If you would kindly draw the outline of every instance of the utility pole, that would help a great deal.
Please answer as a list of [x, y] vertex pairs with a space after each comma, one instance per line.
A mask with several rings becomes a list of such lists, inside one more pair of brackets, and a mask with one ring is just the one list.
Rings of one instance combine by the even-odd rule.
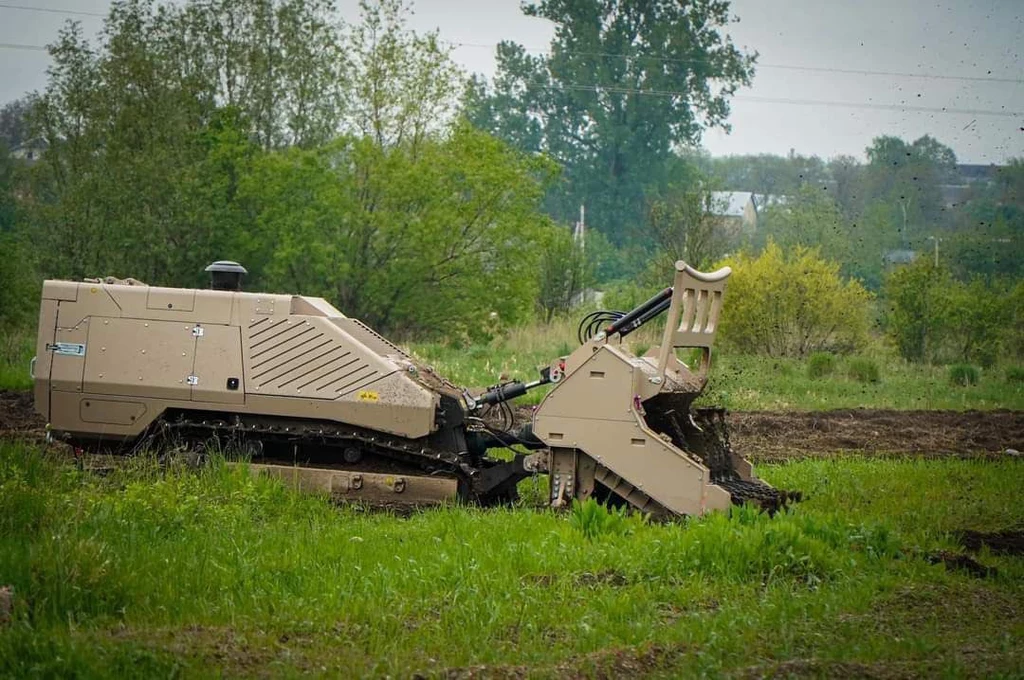
[[575, 239], [578, 241], [581, 251], [585, 251], [585, 209], [583, 203], [580, 206], [580, 216], [575, 228], [574, 233]]
[[934, 236], [929, 236], [928, 239], [934, 241], [934, 265], [937, 269], [939, 265], [939, 243], [942, 239], [938, 237]]

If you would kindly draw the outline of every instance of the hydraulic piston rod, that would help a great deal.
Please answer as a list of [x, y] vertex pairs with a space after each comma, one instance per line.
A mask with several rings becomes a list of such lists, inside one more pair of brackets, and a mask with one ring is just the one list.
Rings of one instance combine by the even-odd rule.
[[605, 332], [607, 336], [620, 332], [623, 336], [635, 330], [662, 312], [670, 306], [673, 288], [667, 287], [605, 328]]

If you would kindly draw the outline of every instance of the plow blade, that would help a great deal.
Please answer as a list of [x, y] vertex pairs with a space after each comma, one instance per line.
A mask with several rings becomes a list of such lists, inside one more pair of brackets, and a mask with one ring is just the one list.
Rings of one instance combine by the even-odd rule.
[[550, 445], [551, 503], [560, 506], [575, 498], [612, 496], [652, 515], [701, 515], [712, 510], [723, 510], [735, 503], [753, 501], [773, 510], [784, 502], [779, 492], [753, 476], [751, 464], [731, 450], [721, 409], [689, 411], [689, 394], [668, 392], [643, 401], [638, 397], [657, 369], [650, 360], [633, 358], [617, 347], [604, 345], [543, 401], [534, 418], [534, 432]]
[[[731, 450], [723, 409], [692, 409], [692, 404], [706, 386], [712, 347], [722, 307], [728, 268], [707, 275], [678, 261], [674, 285], [585, 342], [558, 366], [559, 381], [534, 413], [533, 432], [550, 449], [547, 464], [551, 477], [551, 504], [556, 506], [593, 496], [626, 502], [642, 511], [657, 515], [698, 515], [751, 501], [773, 512], [787, 502], [788, 496], [754, 477], [751, 464]], [[668, 305], [668, 317], [661, 345], [640, 358], [622, 341], [633, 320], [649, 317], [648, 307], [663, 309]], [[699, 364], [692, 368], [677, 358], [677, 349], [699, 350]]]

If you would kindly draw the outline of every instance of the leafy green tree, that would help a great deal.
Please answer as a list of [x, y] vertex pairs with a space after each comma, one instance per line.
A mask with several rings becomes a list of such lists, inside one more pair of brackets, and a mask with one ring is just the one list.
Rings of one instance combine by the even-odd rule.
[[959, 361], [979, 363], [984, 366], [993, 365], [1001, 353], [1003, 341], [1009, 339], [1010, 322], [1013, 317], [1008, 303], [1012, 301], [1011, 291], [1007, 287], [989, 284], [979, 278], [966, 283], [955, 281], [944, 291], [940, 321], [945, 338], [949, 341], [952, 358]]
[[787, 252], [770, 241], [760, 255], [741, 254], [725, 261], [735, 269], [729, 281], [720, 329], [723, 342], [741, 352], [779, 357], [804, 357], [814, 352], [847, 353], [863, 347], [867, 339], [870, 294], [857, 282], [840, 277], [839, 264], [822, 259], [816, 250], [798, 246]]
[[490, 136], [467, 127], [457, 127], [446, 141], [428, 137], [413, 150], [407, 145], [382, 148], [372, 138], [342, 138], [328, 146], [308, 151], [294, 149], [262, 158], [243, 188], [256, 210], [261, 238], [278, 240], [265, 274], [270, 287], [321, 295], [338, 304], [341, 310], [390, 333], [427, 335], [473, 335], [481, 331], [494, 312], [504, 324], [520, 320], [533, 309], [537, 296], [537, 268], [540, 252], [535, 244], [547, 241], [550, 226], [536, 211], [553, 166], [541, 158], [522, 155]]
[[546, 322], [550, 322], [555, 314], [568, 311], [580, 301], [580, 296], [593, 281], [594, 273], [594, 262], [588, 256], [584, 245], [574, 238], [568, 229], [553, 228], [547, 239], [542, 245], [542, 252], [539, 263], [539, 279], [538, 306]]
[[761, 197], [774, 196], [794, 196], [806, 185], [811, 185], [819, 189], [828, 181], [828, 175], [824, 162], [817, 156], [805, 157], [792, 152], [787, 157], [769, 154], [731, 156], [712, 159], [710, 165], [712, 174], [719, 178], [720, 182], [731, 190], [750, 191]]
[[668, 189], [647, 200], [646, 228], [656, 247], [650, 272], [662, 280], [666, 271], [672, 271], [673, 262], [683, 260], [699, 269], [708, 267], [725, 253], [730, 236], [720, 217], [721, 206], [716, 205], [712, 192], [698, 184], [694, 189]]
[[[34, 128], [51, 144], [35, 175], [27, 205], [32, 238], [42, 244], [44, 273], [76, 277], [128, 273], [153, 283], [194, 285], [203, 282], [202, 265], [224, 256], [249, 257], [257, 281], [269, 247], [248, 237], [255, 215], [237, 201], [239, 181], [256, 152], [291, 145], [311, 147], [333, 138], [345, 123], [345, 104], [354, 86], [345, 74], [362, 75], [344, 59], [349, 38], [331, 18], [334, 4], [328, 0], [224, 0], [159, 5], [151, 0], [127, 0], [113, 3], [98, 45], [90, 45], [77, 24], [67, 25], [51, 48], [53, 64], [47, 89], [33, 101]], [[413, 53], [389, 74], [414, 66], [423, 53]], [[369, 21], [382, 10], [366, 5]], [[420, 99], [425, 111], [433, 111], [430, 99]]]
[[[823, 258], [848, 265], [853, 257], [852, 229], [829, 194], [820, 188], [805, 185], [784, 202], [771, 204], [763, 210], [758, 221], [758, 238], [762, 243], [770, 239], [785, 250], [799, 246], [818, 248]], [[846, 275], [851, 275], [848, 266], [844, 266]]]
[[20, 98], [4, 105], [0, 110], [0, 143], [4, 144], [7, 149], [14, 149], [28, 140], [29, 127], [28, 121], [31, 105], [28, 98]]
[[971, 188], [964, 205], [956, 208], [954, 228], [942, 236], [941, 248], [943, 257], [959, 280], [968, 280], [978, 275], [992, 281], [1002, 278], [1024, 278], [1024, 159], [1011, 159], [1006, 165], [998, 169], [993, 181], [979, 184]]
[[447, 129], [454, 117], [463, 80], [462, 74], [451, 58], [451, 49], [442, 47], [436, 31], [419, 36], [407, 28], [406, 8], [402, 0], [361, 1], [362, 22], [353, 28], [348, 51], [352, 74], [352, 88], [347, 122], [351, 131], [373, 139], [380, 147], [407, 144], [413, 148], [430, 134]]
[[492, 84], [474, 78], [467, 93], [467, 114], [473, 123], [527, 152], [546, 152], [565, 168], [564, 182], [553, 189], [546, 203], [553, 217], [564, 222], [572, 222], [580, 204], [586, 204], [591, 223], [619, 246], [636, 235], [635, 229], [643, 220], [645, 188], [660, 184], [677, 149], [698, 142], [704, 126], [724, 126], [729, 112], [728, 98], [752, 77], [754, 57], [739, 51], [722, 31], [731, 21], [728, 3], [718, 0], [690, 0], [674, 3], [645, 0], [543, 0], [523, 5], [527, 15], [552, 21], [556, 27], [550, 55], [530, 56], [523, 46], [503, 41], [497, 49], [498, 72]]
[[287, 145], [311, 146], [328, 141], [337, 133], [345, 112], [349, 65], [344, 33], [335, 18], [334, 0], [191, 0], [182, 6], [162, 4], [154, 11], [152, 0], [131, 0], [127, 5], [142, 4], [149, 18], [151, 47], [158, 50], [180, 82], [196, 92], [196, 96], [208, 106], [228, 107], [240, 111], [255, 142], [267, 150]]
[[895, 269], [886, 277], [883, 289], [885, 304], [885, 322], [888, 333], [902, 356], [910, 361], [922, 361], [934, 357], [940, 344], [943, 331], [942, 314], [945, 292], [953, 282], [947, 271], [936, 266], [928, 258], [922, 258], [912, 264]]
[[863, 207], [862, 191], [864, 168], [856, 158], [845, 155], [841, 155], [828, 160], [827, 169], [830, 180], [829, 184], [834, 199], [846, 219], [853, 221], [861, 214]]
[[920, 240], [937, 227], [945, 226], [941, 185], [949, 182], [956, 169], [956, 157], [952, 150], [926, 135], [909, 144], [898, 138], [889, 136], [877, 137], [866, 151], [869, 162], [865, 172], [864, 191], [867, 204], [875, 203], [887, 207], [890, 228], [896, 232], [903, 247], [908, 247], [914, 239]]
[[887, 277], [884, 289], [886, 304], [886, 328], [902, 356], [913, 361], [957, 361], [991, 365], [1003, 354], [1016, 356], [1022, 341], [1020, 322], [1023, 287], [1003, 281], [986, 281], [979, 277], [964, 283], [955, 279], [948, 268], [923, 257], [915, 263], [896, 270]]

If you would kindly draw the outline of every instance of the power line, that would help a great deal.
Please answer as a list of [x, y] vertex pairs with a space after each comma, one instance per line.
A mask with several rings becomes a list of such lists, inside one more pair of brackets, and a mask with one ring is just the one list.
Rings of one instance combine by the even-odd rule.
[[4, 3], [0, 3], [0, 8], [46, 13], [83, 16], [98, 17], [105, 17], [105, 14], [84, 11], [53, 8], [35, 7], [16, 5]]
[[[808, 66], [791, 64], [760, 63], [755, 66], [761, 68], [855, 75], [977, 82], [988, 82], [1008, 84], [1024, 84], [1024, 79], [987, 76], [964, 76], [893, 71]], [[629, 59], [639, 59], [669, 63], [682, 63], [686, 64], [703, 63], [706, 60], [665, 57], [649, 55], [627, 55], [619, 53], [566, 51], [562, 53], [576, 56]], [[59, 8], [31, 7], [0, 2], [0, 8], [47, 13], [95, 17], [104, 18], [105, 14], [92, 12]], [[439, 40], [452, 46], [494, 49], [498, 44], [464, 42]], [[525, 51], [539, 52], [550, 54], [550, 48], [522, 47]]]
[[962, 115], [994, 116], [1015, 118], [1024, 117], [1024, 112], [980, 109], [967, 109], [944, 107], [926, 107], [917, 105], [887, 104], [864, 102], [852, 102], [765, 97], [744, 95], [737, 95], [732, 98], [737, 100], [763, 103], [854, 108], [858, 108], [882, 110], [893, 110], [903, 112], [927, 112]]
[[1024, 79], [1019, 79], [984, 76], [961, 76], [934, 74], [887, 71], [879, 71], [821, 67], [774, 64], [756, 64], [758, 67], [816, 72], [840, 73], [847, 74], [875, 76], [888, 76], [943, 80], [1024, 84]]
[[11, 43], [0, 43], [0, 49], [13, 49], [18, 50], [41, 51], [45, 52], [49, 49], [43, 46]]
[[[730, 98], [736, 101], [746, 101], [758, 103], [810, 106], [818, 106], [883, 110], [891, 110], [903, 112], [917, 112], [983, 116], [1015, 117], [1024, 117], [1024, 112], [986, 109], [965, 109], [945, 107], [928, 107], [916, 105], [890, 104], [867, 102], [851, 102], [824, 100], [756, 96], [752, 95], [735, 95]], [[598, 92], [602, 91], [615, 94], [668, 97], [688, 97], [687, 93], [667, 90], [639, 89], [611, 86], [581, 85], [569, 84], [564, 86], [550, 85], [537, 85], [543, 89], [562, 89]]]
[[[941, 80], [1024, 84], [1024, 79], [987, 76], [963, 76], [906, 72], [853, 69], [768, 63], [756, 63], [755, 68], [762, 68], [873, 76], [915, 78]], [[664, 57], [649, 55], [627, 55], [619, 53], [564, 51], [561, 53], [575, 56], [632, 59], [669, 63], [696, 64], [707, 63], [707, 60]], [[448, 44], [459, 47], [469, 47], [493, 49], [498, 45], [482, 43], [470, 43], [440, 40]], [[524, 47], [525, 51], [538, 52], [550, 55], [550, 48]]]
[[[888, 104], [865, 102], [853, 102], [757, 96], [751, 95], [734, 95], [731, 100], [771, 104], [851, 108], [962, 115], [1007, 117], [1011, 118], [1024, 117], [1024, 112], [986, 109], [967, 109], [944, 107], [928, 107], [916, 105]], [[563, 86], [538, 84], [540, 89], [600, 92], [645, 96], [670, 97], [687, 97], [688, 93], [666, 90], [624, 88], [626, 87], [568, 84]], [[37, 51], [48, 51], [46, 47], [33, 45], [6, 43], [0, 43], [0, 49], [13, 49]]]

